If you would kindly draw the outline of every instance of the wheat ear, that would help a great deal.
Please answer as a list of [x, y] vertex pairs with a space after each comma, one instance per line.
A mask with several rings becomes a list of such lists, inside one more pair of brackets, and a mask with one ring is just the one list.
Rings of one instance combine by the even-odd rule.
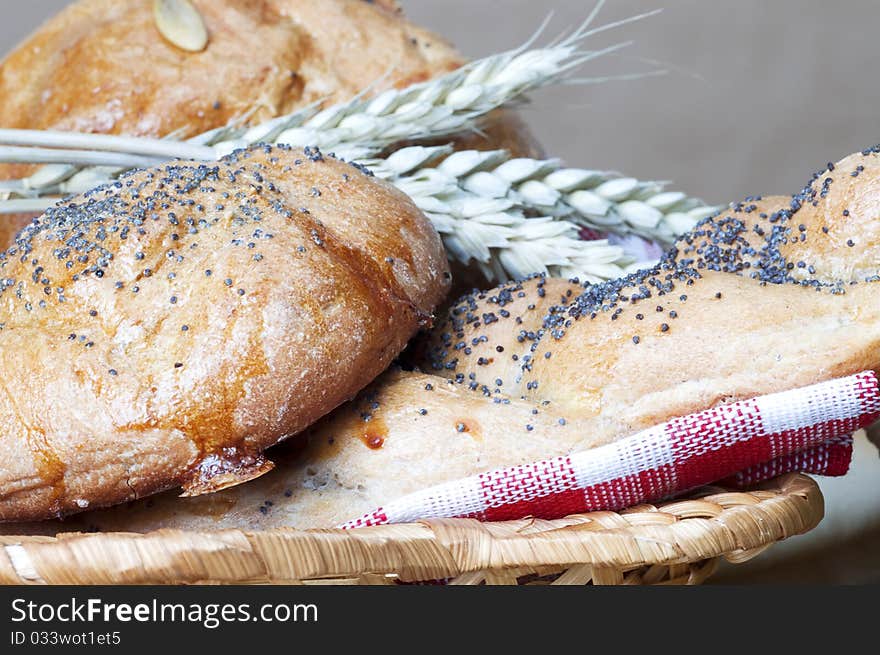
[[[362, 164], [409, 195], [430, 218], [442, 236], [451, 258], [465, 264], [476, 263], [490, 280], [502, 280], [542, 272], [594, 281], [619, 277], [635, 264], [620, 248], [603, 241], [585, 242], [578, 239], [579, 226], [589, 225], [620, 234], [634, 233], [655, 242], [668, 243], [717, 209], [679, 192], [664, 192], [662, 182], [644, 182], [586, 169], [563, 168], [558, 160], [512, 159], [507, 151], [455, 151], [449, 146], [413, 146], [397, 150], [386, 158], [365, 159]], [[24, 188], [21, 182], [7, 182], [0, 189], [25, 195], [30, 192], [34, 197], [0, 202], [0, 211], [44, 210], [55, 200]], [[56, 192], [75, 192], [68, 182], [57, 185]], [[135, 152], [145, 152], [149, 146], [131, 148]], [[103, 180], [91, 179], [88, 188]], [[202, 153], [206, 159], [211, 150]]]
[[[377, 161], [374, 165], [375, 174], [393, 183], [411, 198], [432, 222], [440, 234], [451, 259], [466, 265], [476, 264], [490, 281], [502, 281], [539, 272], [596, 282], [619, 277], [634, 263], [619, 246], [610, 245], [605, 240], [585, 241], [579, 239], [579, 228], [576, 224], [550, 216], [530, 217], [526, 215], [526, 208], [508, 197], [491, 197], [463, 188], [457, 179], [434, 168], [425, 167], [409, 175], [398, 175], [393, 169]], [[397, 152], [407, 155], [405, 150]]]
[[[633, 261], [625, 256], [623, 249], [603, 241], [584, 242], [578, 238], [579, 226], [556, 216], [534, 217], [534, 209], [517, 200], [514, 193], [496, 197], [477, 188], [467, 189], [465, 183], [470, 176], [455, 177], [448, 165], [445, 170], [429, 165], [453, 151], [450, 147], [424, 147], [414, 146], [396, 151], [387, 159], [375, 159], [368, 162], [374, 174], [391, 182], [412, 198], [430, 219], [440, 233], [451, 259], [467, 265], [476, 264], [490, 281], [502, 281], [539, 272], [570, 277], [576, 276], [591, 282], [615, 278], [624, 274]], [[4, 182], [0, 189], [31, 197], [0, 201], [0, 212], [43, 211], [59, 199], [42, 194], [43, 190], [29, 191], [19, 182]], [[55, 186], [55, 192], [73, 191], [66, 182]], [[485, 154], [467, 150], [465, 158], [479, 157]], [[497, 151], [488, 155], [499, 160], [508, 156]]]
[[[254, 142], [332, 148], [349, 159], [363, 159], [402, 140], [433, 138], [470, 128], [476, 118], [534, 89], [559, 80], [580, 64], [617, 50], [626, 43], [593, 52], [578, 50], [586, 37], [657, 13], [650, 12], [592, 29], [591, 24], [606, 0], [599, 0], [589, 17], [571, 35], [543, 48], [529, 48], [540, 32], [521, 48], [473, 62], [446, 76], [399, 90], [390, 90], [369, 101], [362, 96], [324, 110], [312, 106], [250, 128], [239, 122], [177, 143], [174, 134], [164, 140], [40, 131], [0, 130], [0, 161], [55, 162], [28, 178], [1, 185], [0, 212], [37, 211], [53, 202], [48, 197], [86, 191], [131, 168], [177, 158], [211, 160]], [[668, 242], [708, 208], [682, 194], [663, 193], [661, 183], [644, 183], [595, 171], [561, 168], [560, 162], [508, 158], [507, 153], [470, 151], [449, 156], [447, 148], [404, 148], [387, 159], [369, 161], [379, 173], [413, 196], [438, 227], [454, 259], [478, 263], [489, 278], [496, 279], [542, 271], [597, 280], [619, 276], [630, 262], [620, 248], [603, 241], [585, 242], [577, 239], [579, 224]], [[433, 168], [427, 164], [447, 158]]]
[[448, 182], [481, 197], [509, 199], [529, 213], [562, 218], [582, 226], [623, 235], [632, 234], [668, 246], [680, 235], [690, 230], [701, 220], [717, 212], [721, 208], [709, 205], [680, 191], [667, 191], [665, 182], [641, 181], [609, 172], [564, 167], [558, 159], [541, 160], [524, 158], [513, 158], [505, 151], [466, 151], [452, 152], [451, 148], [414, 146], [397, 151], [384, 160], [367, 160], [363, 163], [391, 181], [428, 166], [436, 168], [435, 176], [446, 176]]

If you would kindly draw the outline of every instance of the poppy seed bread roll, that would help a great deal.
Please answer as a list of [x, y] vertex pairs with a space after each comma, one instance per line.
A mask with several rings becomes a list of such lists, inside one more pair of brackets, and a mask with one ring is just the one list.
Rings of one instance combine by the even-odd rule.
[[260, 455], [265, 448], [300, 431], [355, 394], [387, 367], [448, 291], [450, 277], [440, 239], [431, 225], [403, 193], [355, 168], [307, 149], [305, 153], [267, 146], [235, 153], [214, 164], [178, 163], [138, 172], [55, 207], [24, 230], [0, 262], [0, 364], [5, 380], [0, 407], [0, 520], [40, 519], [124, 501], [182, 484], [189, 495], [211, 491], [260, 475], [272, 467]]

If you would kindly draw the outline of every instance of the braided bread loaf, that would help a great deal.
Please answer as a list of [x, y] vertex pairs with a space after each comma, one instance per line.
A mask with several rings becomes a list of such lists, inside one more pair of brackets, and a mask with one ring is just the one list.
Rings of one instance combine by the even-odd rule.
[[585, 288], [573, 281], [536, 278], [463, 298], [409, 358], [426, 372], [389, 371], [359, 396], [308, 431], [308, 438], [279, 455], [285, 464], [259, 480], [213, 496], [184, 501], [168, 497], [83, 517], [84, 525], [111, 530], [144, 530], [166, 525], [199, 529], [215, 527], [332, 526], [419, 489], [494, 468], [541, 459], [604, 444], [668, 419], [730, 401], [803, 386], [864, 370], [880, 370], [880, 215], [880, 158], [876, 149], [856, 154], [820, 173], [795, 197], [751, 198], [706, 221], [680, 240], [657, 267], [614, 282]]

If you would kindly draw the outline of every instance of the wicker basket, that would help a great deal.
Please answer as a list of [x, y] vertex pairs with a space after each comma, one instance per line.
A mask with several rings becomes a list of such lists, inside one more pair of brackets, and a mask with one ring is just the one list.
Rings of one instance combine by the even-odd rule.
[[445, 580], [452, 584], [699, 584], [714, 572], [721, 556], [733, 563], [746, 561], [779, 540], [808, 531], [817, 525], [823, 516], [823, 498], [816, 483], [807, 476], [791, 473], [744, 493], [712, 488], [688, 499], [653, 505], [643, 505], [620, 512], [595, 512], [552, 521], [529, 519], [498, 523], [482, 523], [464, 518], [349, 530], [270, 530], [261, 532], [225, 531], [199, 533], [165, 530], [147, 534], [61, 534], [56, 537], [0, 537], [0, 584], [179, 584], [183, 583], [384, 584]]

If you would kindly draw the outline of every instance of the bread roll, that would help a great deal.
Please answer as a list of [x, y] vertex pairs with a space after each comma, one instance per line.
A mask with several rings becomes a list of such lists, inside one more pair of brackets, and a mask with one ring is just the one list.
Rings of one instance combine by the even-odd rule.
[[571, 281], [537, 278], [463, 298], [412, 357], [430, 374], [388, 372], [354, 402], [341, 407], [309, 432], [308, 443], [273, 473], [241, 487], [191, 501], [165, 497], [82, 517], [79, 523], [21, 527], [21, 531], [66, 529], [147, 530], [162, 526], [199, 529], [215, 527], [328, 527], [352, 519], [409, 493], [486, 470], [560, 455], [607, 443], [663, 421], [731, 401], [791, 389], [867, 370], [880, 373], [880, 240], [872, 238], [880, 221], [880, 160], [874, 150], [850, 157], [819, 175], [796, 197], [751, 198], [708, 220], [683, 237], [657, 267], [617, 281], [585, 288]]
[[303, 429], [352, 396], [386, 368], [446, 294], [450, 278], [442, 245], [431, 225], [404, 194], [352, 167], [307, 148], [305, 153], [267, 146], [238, 152], [215, 164], [178, 163], [136, 173], [55, 207], [20, 234], [13, 248], [0, 257], [0, 363], [6, 382], [0, 395], [0, 520], [39, 519], [125, 501], [181, 484], [190, 495], [211, 491], [264, 473], [272, 466], [260, 455], [265, 448]]
[[[404, 20], [394, 0], [367, 3], [363, 0], [191, 0], [205, 19], [210, 39], [204, 52], [187, 52], [164, 40], [157, 29], [149, 1], [77, 0], [58, 13], [0, 63], [0, 128], [54, 129], [159, 137], [175, 132], [185, 136], [195, 135], [251, 113], [250, 122], [259, 122], [317, 102], [333, 103], [347, 100], [371, 85], [373, 91], [420, 82], [455, 69], [465, 60], [439, 37]], [[508, 112], [497, 112], [482, 130], [467, 136], [467, 147], [507, 148], [521, 155], [536, 155], [537, 147], [524, 125]], [[10, 244], [13, 236], [31, 217], [0, 217], [0, 248]], [[20, 178], [34, 169], [20, 166], [0, 166], [0, 179]]]

